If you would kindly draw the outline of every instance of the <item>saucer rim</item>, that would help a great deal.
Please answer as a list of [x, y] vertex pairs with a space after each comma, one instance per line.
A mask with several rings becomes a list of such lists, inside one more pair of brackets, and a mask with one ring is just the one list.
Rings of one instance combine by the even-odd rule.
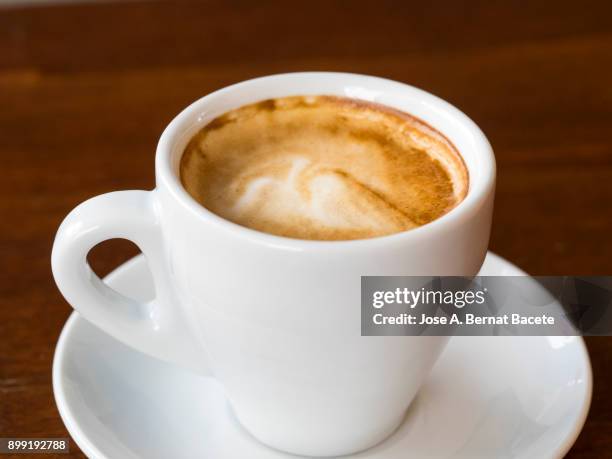
[[[73, 311], [70, 315], [63, 327], [57, 342], [52, 363], [52, 383], [54, 398], [61, 418], [72, 439], [87, 457], [91, 459], [111, 459], [101, 451], [80, 427], [76, 416], [69, 407], [66, 395], [62, 370], [70, 335], [81, 317], [77, 311]], [[574, 428], [566, 436], [563, 442], [559, 444], [556, 450], [551, 452], [550, 459], [561, 459], [567, 454], [578, 438], [586, 422], [592, 401], [593, 387], [593, 374], [591, 361], [586, 344], [583, 337], [579, 336], [576, 342], [585, 365], [584, 395], [582, 401], [581, 411], [574, 424]], [[103, 281], [110, 281], [115, 277], [119, 276], [134, 265], [140, 263], [144, 257], [142, 253], [121, 264], [105, 277]], [[506, 259], [488, 250], [486, 257], [508, 265], [519, 273], [528, 274]]]

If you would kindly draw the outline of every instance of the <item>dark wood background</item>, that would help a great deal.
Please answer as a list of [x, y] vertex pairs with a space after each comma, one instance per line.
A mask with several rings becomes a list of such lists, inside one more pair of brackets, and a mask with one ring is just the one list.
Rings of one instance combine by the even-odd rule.
[[[172, 117], [190, 102], [218, 88], [256, 76], [298, 70], [339, 70], [378, 75], [420, 86], [460, 107], [482, 127], [497, 153], [499, 176], [491, 249], [533, 274], [612, 274], [612, 5], [605, 1], [493, 2], [416, 2], [366, 1], [338, 2], [310, 0], [306, 3], [241, 1], [186, 3], [147, 2], [105, 3], [0, 9], [0, 436], [68, 436], [54, 405], [51, 383], [51, 360], [60, 331], [71, 310], [55, 288], [50, 271], [50, 250], [56, 228], [70, 209], [90, 196], [117, 189], [154, 187], [153, 156], [159, 134]], [[593, 404], [584, 430], [568, 458], [612, 458], [612, 338], [587, 339], [595, 376]], [[107, 242], [90, 256], [97, 271], [103, 275], [137, 251], [127, 243]], [[83, 457], [73, 443], [71, 457]]]

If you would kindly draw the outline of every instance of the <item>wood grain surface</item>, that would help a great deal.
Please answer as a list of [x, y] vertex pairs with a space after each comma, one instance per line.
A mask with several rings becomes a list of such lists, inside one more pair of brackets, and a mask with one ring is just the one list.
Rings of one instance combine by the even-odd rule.
[[[154, 187], [153, 159], [157, 138], [171, 118], [192, 101], [216, 89], [255, 76], [299, 70], [337, 70], [379, 75], [419, 86], [457, 105], [480, 125], [494, 146], [498, 162], [498, 183], [491, 249], [534, 275], [612, 274], [612, 4], [602, 1], [496, 2], [420, 2], [364, 1], [254, 2], [233, 0], [224, 2], [130, 2], [0, 8], [0, 436], [67, 436], [52, 397], [51, 362], [58, 335], [71, 310], [55, 288], [50, 271], [50, 251], [54, 234], [63, 217], [76, 205], [90, 196], [113, 190]], [[593, 404], [585, 427], [568, 458], [612, 458], [612, 338], [587, 339], [595, 377]], [[90, 258], [98, 273], [104, 274], [137, 251], [128, 243], [110, 242], [96, 249]], [[73, 442], [70, 457], [83, 457]]]

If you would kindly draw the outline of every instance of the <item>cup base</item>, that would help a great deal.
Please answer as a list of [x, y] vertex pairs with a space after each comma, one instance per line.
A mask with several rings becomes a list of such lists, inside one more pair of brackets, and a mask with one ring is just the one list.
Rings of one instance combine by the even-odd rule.
[[231, 406], [228, 401], [229, 408], [235, 420], [246, 432], [260, 443], [268, 447], [282, 452], [300, 456], [317, 457], [334, 457], [355, 454], [369, 449], [383, 442], [399, 428], [406, 416], [407, 409], [403, 411], [400, 416], [396, 417], [375, 431], [369, 431], [365, 435], [362, 431], [358, 436], [353, 433], [345, 434], [340, 433], [317, 439], [310, 437], [307, 429], [302, 430], [302, 435], [282, 435], [265, 432], [264, 429], [258, 428], [261, 424], [245, 422], [240, 415]]

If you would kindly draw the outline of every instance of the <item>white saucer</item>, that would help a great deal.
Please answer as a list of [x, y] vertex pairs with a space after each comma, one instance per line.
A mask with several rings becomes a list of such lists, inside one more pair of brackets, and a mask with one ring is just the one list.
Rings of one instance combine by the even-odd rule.
[[[412, 406], [402, 426], [386, 442], [353, 457], [366, 459], [449, 458], [559, 458], [568, 451], [583, 426], [591, 400], [592, 378], [589, 358], [581, 337], [454, 337]], [[54, 393], [62, 419], [76, 443], [91, 458], [125, 459], [136, 458], [287, 459], [296, 457], [277, 452], [258, 443], [236, 423], [224, 399], [222, 388], [212, 379], [200, 377], [135, 352], [95, 328], [74, 312], [64, 327], [56, 349], [53, 370]], [[139, 256], [118, 268], [105, 281], [129, 296], [146, 299], [152, 295], [152, 284], [144, 258]], [[503, 259], [489, 252], [481, 275], [518, 275], [524, 273]]]

